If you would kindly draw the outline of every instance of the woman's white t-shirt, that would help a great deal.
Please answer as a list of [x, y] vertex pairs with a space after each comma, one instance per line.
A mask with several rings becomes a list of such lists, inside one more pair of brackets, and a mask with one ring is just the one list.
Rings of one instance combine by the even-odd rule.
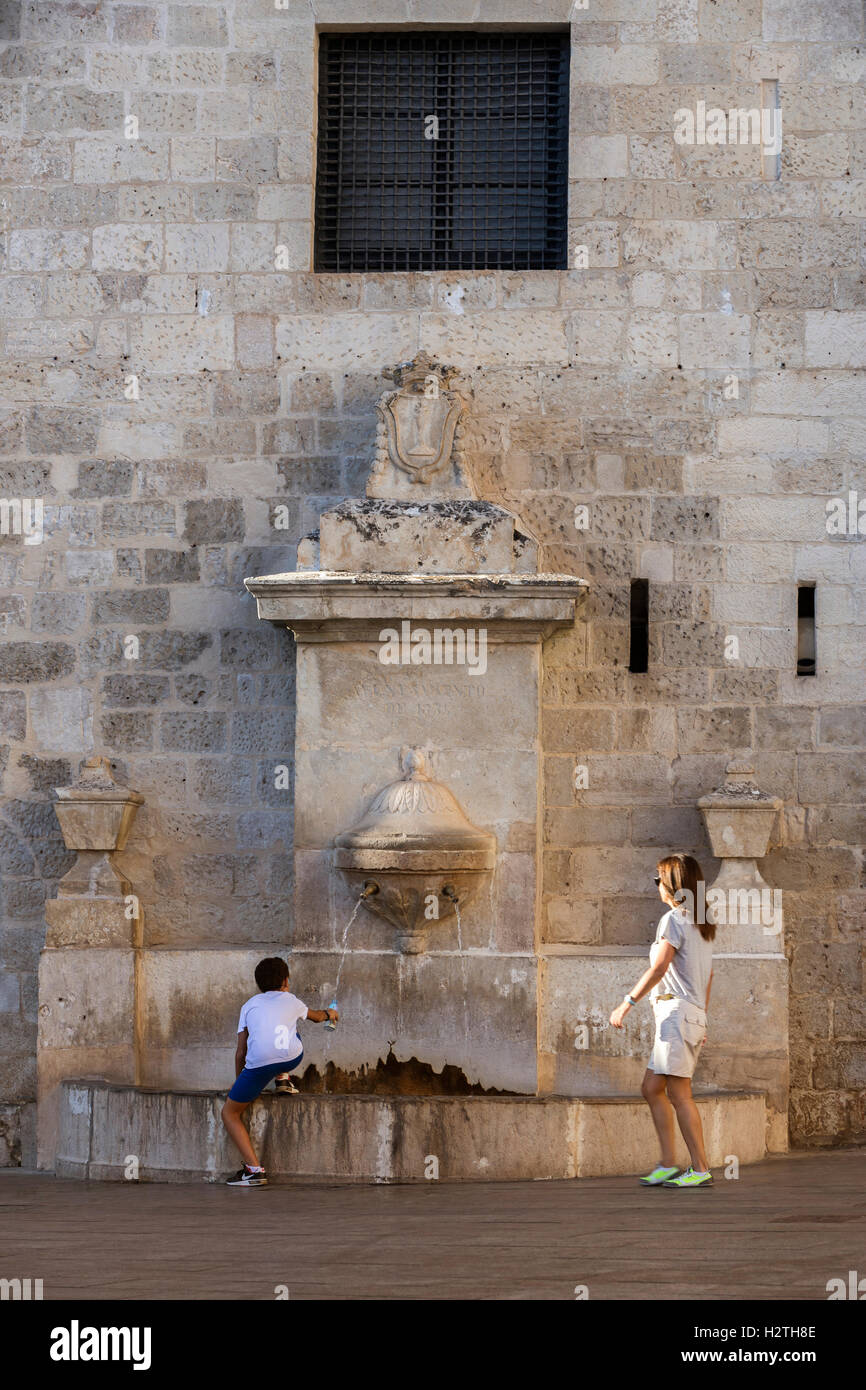
[[662, 940], [667, 941], [675, 947], [675, 954], [664, 976], [652, 992], [652, 997], [662, 994], [672, 994], [705, 1009], [713, 956], [712, 943], [704, 939], [699, 930], [684, 913], [671, 909], [660, 920], [650, 954], [650, 962], [654, 965]]
[[247, 1000], [241, 1008], [237, 1032], [241, 1033], [246, 1028], [249, 1032], [245, 1065], [249, 1069], [285, 1062], [297, 1057], [303, 1049], [297, 1030], [297, 1022], [307, 1017], [308, 1007], [290, 992], [280, 990], [260, 993]]

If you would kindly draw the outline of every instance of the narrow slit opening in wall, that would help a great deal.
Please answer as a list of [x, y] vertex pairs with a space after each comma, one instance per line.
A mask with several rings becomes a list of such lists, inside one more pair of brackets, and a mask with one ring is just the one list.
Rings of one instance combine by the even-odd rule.
[[645, 579], [635, 579], [631, 581], [630, 604], [630, 642], [629, 671], [636, 673], [646, 673], [648, 669], [649, 643], [649, 581]]
[[815, 584], [798, 585], [797, 600], [797, 676], [816, 675]]
[[777, 79], [761, 80], [761, 157], [762, 179], [772, 181], [780, 180], [781, 175], [781, 145], [782, 135], [779, 84]]

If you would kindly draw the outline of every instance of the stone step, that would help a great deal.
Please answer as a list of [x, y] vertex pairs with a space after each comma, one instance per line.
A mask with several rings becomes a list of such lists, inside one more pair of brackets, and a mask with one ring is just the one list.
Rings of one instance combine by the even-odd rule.
[[[250, 1110], [250, 1132], [271, 1178], [281, 1182], [406, 1183], [426, 1181], [508, 1181], [625, 1175], [645, 1172], [657, 1162], [656, 1140], [647, 1106], [635, 1096], [614, 1097], [282, 1095], [266, 1094]], [[218, 1181], [238, 1167], [239, 1159], [224, 1133], [219, 1115], [226, 1093], [147, 1090], [89, 1079], [62, 1083], [57, 1176], [103, 1180]], [[764, 1093], [739, 1092], [698, 1095], [709, 1161], [720, 1168], [733, 1154], [741, 1165], [758, 1161], [766, 1155], [766, 1106]], [[678, 1158], [684, 1167], [688, 1160], [684, 1146]]]

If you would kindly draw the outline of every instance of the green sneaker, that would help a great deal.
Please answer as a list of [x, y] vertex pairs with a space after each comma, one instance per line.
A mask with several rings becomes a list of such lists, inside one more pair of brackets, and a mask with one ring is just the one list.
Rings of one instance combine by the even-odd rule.
[[664, 1181], [662, 1185], [669, 1188], [695, 1188], [713, 1185], [713, 1178], [711, 1172], [707, 1171], [702, 1173], [696, 1171], [690, 1167], [678, 1176]]
[[645, 1176], [639, 1178], [640, 1185], [653, 1186], [661, 1185], [679, 1173], [680, 1171], [678, 1167], [669, 1167], [657, 1166], [652, 1172]]

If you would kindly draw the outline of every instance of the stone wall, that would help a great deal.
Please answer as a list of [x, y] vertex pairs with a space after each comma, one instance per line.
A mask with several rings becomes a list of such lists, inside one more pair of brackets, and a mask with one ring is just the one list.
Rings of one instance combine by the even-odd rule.
[[[572, 6], [559, 0], [302, 0], [188, 4], [0, 3], [0, 495], [45, 498], [45, 541], [0, 538], [2, 767], [0, 979], [0, 1163], [27, 1159], [35, 1075], [35, 975], [45, 900], [68, 865], [49, 799], [94, 749], [147, 798], [122, 862], [144, 905], [147, 944], [284, 945], [291, 941], [291, 787], [274, 786], [293, 745], [292, 641], [257, 622], [243, 576], [293, 568], [296, 542], [329, 500], [362, 493], [371, 455], [381, 368], [424, 348], [458, 365], [470, 409], [469, 456], [480, 494], [518, 512], [544, 545], [546, 566], [591, 580], [589, 621], [548, 643], [545, 682], [545, 936], [558, 943], [645, 943], [657, 915], [650, 879], [656, 857], [674, 847], [708, 854], [694, 800], [719, 782], [730, 753], [751, 750], [760, 785], [787, 802], [777, 846], [761, 869], [784, 893], [792, 982], [792, 1132], [794, 1141], [832, 1143], [866, 1133], [866, 1017], [863, 1010], [864, 540], [825, 531], [826, 500], [866, 491], [866, 302], [861, 252], [866, 200], [866, 73], [860, 0], [596, 0], [573, 12], [570, 245], [587, 247], [588, 267], [559, 272], [314, 277], [310, 272], [316, 23], [566, 22]], [[784, 125], [780, 181], [763, 180], [759, 148], [676, 145], [673, 113], [686, 106], [759, 107], [762, 82], [778, 79]], [[651, 670], [628, 674], [628, 588], [635, 575], [651, 579]], [[818, 676], [796, 677], [796, 582], [818, 583]], [[588, 767], [589, 788], [574, 790], [576, 763]], [[589, 506], [586, 529], [575, 528], [575, 505]], [[729, 636], [740, 638], [739, 660], [724, 655]]]

